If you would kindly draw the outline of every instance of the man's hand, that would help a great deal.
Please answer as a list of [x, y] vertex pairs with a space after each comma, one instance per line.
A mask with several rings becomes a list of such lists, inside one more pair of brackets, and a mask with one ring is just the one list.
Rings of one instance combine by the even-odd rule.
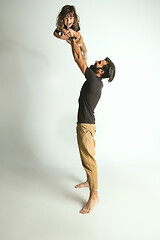
[[67, 36], [69, 37], [67, 38], [74, 37], [79, 38], [80, 36], [80, 32], [77, 32], [70, 28], [68, 29], [63, 29], [63, 33]]
[[69, 38], [71, 37], [70, 31], [66, 29], [63, 29], [63, 34]]
[[69, 31], [71, 37], [74, 37], [79, 38], [80, 36], [80, 31], [77, 32], [70, 28], [68, 31]]
[[76, 32], [72, 29], [68, 29], [68, 34], [69, 32], [70, 37], [74, 37], [76, 35], [74, 33]]

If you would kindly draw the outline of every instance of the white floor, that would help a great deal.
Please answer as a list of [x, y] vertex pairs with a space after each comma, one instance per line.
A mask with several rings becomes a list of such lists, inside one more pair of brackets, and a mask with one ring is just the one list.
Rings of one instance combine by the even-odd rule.
[[0, 240], [90, 240], [160, 240], [160, 168], [148, 167], [108, 167], [99, 170], [99, 192], [100, 202], [90, 214], [86, 215], [79, 214], [79, 211], [88, 198], [88, 188], [82, 189], [74, 189], [74, 185], [84, 180], [85, 175], [82, 168], [76, 169], [58, 169], [40, 168], [35, 169], [1, 168], [0, 171]]

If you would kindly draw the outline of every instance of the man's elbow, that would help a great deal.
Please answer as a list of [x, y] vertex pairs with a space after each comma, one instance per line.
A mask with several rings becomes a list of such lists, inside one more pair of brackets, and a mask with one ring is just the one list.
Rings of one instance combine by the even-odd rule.
[[77, 64], [79, 60], [79, 59], [77, 55], [75, 57], [74, 55], [74, 60]]

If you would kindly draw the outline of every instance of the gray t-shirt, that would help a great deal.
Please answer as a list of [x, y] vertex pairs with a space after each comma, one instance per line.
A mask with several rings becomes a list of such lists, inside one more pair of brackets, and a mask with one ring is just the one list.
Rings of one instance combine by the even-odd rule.
[[103, 87], [103, 82], [102, 84], [101, 78], [97, 77], [95, 73], [89, 68], [87, 66], [85, 73], [86, 80], [83, 85], [80, 92], [79, 102], [78, 117], [78, 123], [84, 123], [95, 124], [95, 121], [94, 110], [101, 96], [101, 92]]

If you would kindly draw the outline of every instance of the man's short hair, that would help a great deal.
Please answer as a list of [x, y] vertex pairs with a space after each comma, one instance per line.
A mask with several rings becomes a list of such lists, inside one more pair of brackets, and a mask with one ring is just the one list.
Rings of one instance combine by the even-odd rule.
[[105, 61], [109, 62], [107, 64], [102, 67], [104, 68], [102, 68], [104, 72], [101, 76], [103, 78], [109, 78], [108, 82], [109, 81], [110, 82], [114, 79], [115, 75], [116, 68], [115, 67], [114, 63], [107, 57], [106, 56]]

